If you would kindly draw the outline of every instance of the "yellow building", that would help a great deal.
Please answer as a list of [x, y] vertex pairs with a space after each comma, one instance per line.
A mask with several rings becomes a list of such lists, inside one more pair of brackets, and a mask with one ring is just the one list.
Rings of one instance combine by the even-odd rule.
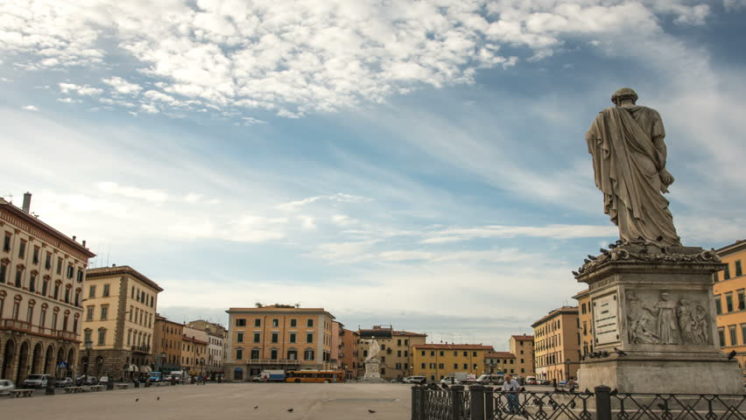
[[163, 290], [153, 281], [129, 266], [113, 266], [88, 270], [84, 293], [83, 343], [81, 345], [81, 368], [92, 375], [99, 376], [105, 375], [117, 379], [150, 372], [156, 363], [152, 351], [158, 293]]
[[207, 343], [206, 373], [213, 381], [219, 377], [223, 377], [224, 369], [223, 365], [225, 344], [225, 340], [227, 335], [227, 331], [222, 325], [202, 320], [187, 322], [187, 327], [205, 332]]
[[746, 278], [743, 265], [746, 260], [746, 240], [741, 240], [717, 250], [718, 255], [726, 266], [724, 270], [717, 273], [713, 290], [717, 315], [717, 325], [720, 345], [724, 353], [736, 352], [735, 356], [746, 379]]
[[516, 369], [517, 365], [516, 362], [516, 358], [514, 354], [509, 352], [487, 352], [485, 355], [485, 368], [484, 373], [489, 374], [508, 373], [513, 374], [517, 374]]
[[359, 337], [358, 354], [358, 364], [364, 373], [365, 366], [364, 362], [369, 355], [369, 348], [373, 340], [377, 342], [380, 349], [377, 355], [380, 361], [380, 374], [383, 379], [399, 379], [413, 375], [411, 352], [413, 346], [425, 344], [427, 335], [408, 331], [394, 330], [392, 326], [385, 327], [377, 325], [370, 329], [361, 329], [357, 332]]
[[0, 239], [2, 243], [0, 250], [0, 378], [11, 379], [18, 385], [30, 374], [74, 375], [80, 338], [82, 309], [81, 305], [82, 291], [88, 259], [95, 256], [85, 246], [85, 241], [79, 243], [46, 224], [30, 213], [31, 194], [26, 193], [22, 209], [0, 198]]
[[535, 355], [536, 375], [537, 379], [555, 381], [559, 381], [576, 378], [580, 358], [578, 326], [579, 320], [577, 307], [564, 306], [551, 312], [532, 324], [535, 340]]
[[512, 335], [509, 341], [510, 352], [515, 356], [515, 372], [509, 372], [512, 373], [516, 373], [522, 377], [531, 376], [535, 376], [534, 345], [534, 337], [529, 335]]
[[420, 344], [412, 347], [412, 357], [413, 371], [412, 376], [424, 376], [431, 382], [439, 381], [445, 377], [459, 373], [473, 374], [477, 377], [485, 372], [485, 360], [487, 354], [495, 350], [490, 346], [467, 344]]
[[207, 359], [208, 353], [208, 336], [207, 332], [186, 326], [184, 326], [181, 342], [181, 369], [185, 371], [190, 375], [195, 376], [206, 376], [208, 373]]
[[228, 380], [239, 381], [248, 381], [251, 376], [260, 374], [263, 369], [280, 369], [285, 370], [304, 369], [331, 369], [332, 326], [333, 316], [322, 308], [302, 308], [289, 305], [277, 305], [259, 306], [252, 308], [230, 308], [227, 312], [229, 316], [228, 342], [226, 351], [225, 376]]
[[156, 361], [156, 370], [167, 372], [181, 370], [181, 358], [182, 338], [184, 325], [169, 320], [164, 317], [157, 314], [155, 320], [153, 342], [153, 351]]
[[590, 294], [588, 289], [586, 289], [572, 297], [577, 300], [579, 311], [579, 331], [581, 346], [581, 359], [588, 357], [588, 355], [594, 351], [593, 334], [593, 324], [591, 300]]

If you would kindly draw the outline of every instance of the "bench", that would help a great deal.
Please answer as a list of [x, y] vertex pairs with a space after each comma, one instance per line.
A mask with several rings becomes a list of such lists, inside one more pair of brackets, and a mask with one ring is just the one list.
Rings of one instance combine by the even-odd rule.
[[106, 388], [105, 387], [104, 385], [93, 385], [89, 387], [89, 391], [96, 392], [102, 391]]
[[77, 393], [82, 391], [82, 387], [78, 386], [67, 386], [69, 387], [65, 387], [64, 389], [66, 393]]
[[115, 383], [114, 386], [117, 389], [127, 389], [129, 388], [129, 384], [125, 383]]
[[34, 389], [13, 389], [15, 390], [10, 390], [9, 393], [10, 395], [16, 398], [25, 397], [31, 397], [33, 393]]

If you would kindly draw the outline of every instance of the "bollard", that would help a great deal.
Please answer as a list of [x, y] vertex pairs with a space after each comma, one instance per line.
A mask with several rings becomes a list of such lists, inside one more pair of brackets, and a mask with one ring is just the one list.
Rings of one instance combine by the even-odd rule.
[[47, 382], [45, 390], [45, 394], [48, 395], [55, 395], [54, 380], [55, 379], [50, 378]]
[[470, 420], [485, 420], [485, 388], [481, 385], [472, 385], [469, 387], [470, 395]]
[[489, 386], [484, 388], [484, 402], [485, 400], [484, 409], [484, 419], [494, 419], [494, 399], [493, 388]]
[[611, 403], [610, 394], [611, 390], [609, 387], [601, 385], [594, 388], [596, 403], [596, 420], [612, 420]]
[[461, 420], [463, 412], [464, 404], [464, 385], [452, 385], [449, 390], [451, 393], [451, 398], [452, 403], [451, 412], [451, 417], [449, 417], [453, 420]]

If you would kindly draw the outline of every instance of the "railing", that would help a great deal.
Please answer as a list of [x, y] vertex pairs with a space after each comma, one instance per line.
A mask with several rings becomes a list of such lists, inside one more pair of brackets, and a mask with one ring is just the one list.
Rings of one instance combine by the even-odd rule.
[[572, 392], [560, 391], [536, 392], [532, 391], [506, 392], [479, 385], [473, 385], [467, 388], [459, 385], [444, 388], [434, 385], [416, 386], [412, 387], [412, 420], [497, 420], [510, 419], [545, 420], [549, 419], [592, 420], [650, 420], [697, 419], [718, 420], [723, 419], [746, 420], [746, 395], [678, 394], [622, 394], [603, 386], [595, 388], [595, 392]]
[[59, 338], [72, 341], [77, 341], [79, 336], [75, 332], [58, 330], [50, 328], [37, 326], [25, 321], [10, 319], [2, 319], [0, 322], [0, 329], [8, 329], [28, 333], [42, 335], [54, 338]]
[[150, 347], [146, 345], [141, 345], [139, 346], [135, 345], [131, 347], [131, 349], [132, 351], [144, 353], [149, 353], [150, 349]]

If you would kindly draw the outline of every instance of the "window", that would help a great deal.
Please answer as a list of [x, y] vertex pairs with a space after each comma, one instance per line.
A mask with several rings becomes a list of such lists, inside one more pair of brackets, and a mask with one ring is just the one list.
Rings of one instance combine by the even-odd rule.
[[306, 338], [306, 342], [308, 343], [312, 343], [313, 341], [313, 333], [308, 333]]
[[440, 357], [444, 356], [444, 351], [440, 350], [442, 351], [439, 351], [439, 356], [442, 356]]
[[291, 319], [290, 322], [290, 326], [292, 327], [296, 327], [297, 325], [297, 320], [295, 319]]
[[276, 349], [272, 349], [270, 353], [270, 359], [273, 360], [277, 360], [278, 351]]
[[742, 269], [741, 260], [737, 260], [736, 262], [735, 260], [735, 276], [742, 276], [743, 274]]
[[82, 282], [83, 280], [84, 275], [84, 271], [83, 270], [79, 268], [77, 272], [77, 282]]
[[260, 327], [261, 325], [261, 319], [255, 319], [254, 322], [254, 326], [256, 327]]
[[718, 328], [719, 343], [720, 347], [724, 347], [725, 345], [725, 339], [724, 330], [721, 326], [721, 328]]
[[87, 306], [86, 311], [86, 321], [93, 321], [94, 310], [94, 306]]
[[308, 319], [307, 322], [307, 327], [313, 327], [314, 324], [313, 319]]
[[732, 312], [734, 308], [733, 305], [733, 297], [732, 293], [728, 292], [730, 293], [726, 293], [726, 308], [728, 313]]
[[468, 364], [466, 363], [463, 364], [463, 369], [468, 370]]
[[255, 360], [260, 358], [260, 350], [258, 349], [252, 349], [251, 352], [251, 359], [253, 359]]
[[34, 272], [32, 272], [30, 276], [29, 289], [30, 292], [35, 292], [36, 290], [36, 282], [37, 274]]
[[102, 328], [98, 330], [98, 345], [101, 346], [105, 345], [106, 335], [106, 329]]
[[90, 329], [85, 329], [84, 332], [84, 343], [91, 342], [92, 342], [92, 330]]
[[236, 326], [241, 327], [247, 326], [246, 325], [246, 319], [242, 318], [237, 318], [236, 321]]
[[290, 343], [296, 343], [296, 333], [290, 333], [289, 335], [289, 339]]
[[274, 332], [273, 332], [271, 336], [271, 342], [274, 343], [278, 343], [278, 339], [279, 337], [278, 333]]
[[51, 253], [49, 252], [48, 251], [45, 255], [45, 262], [44, 266], [47, 270], [51, 269], [52, 266], [51, 261]]
[[277, 319], [273, 319], [272, 322], [272, 327], [279, 327], [279, 320]]
[[241, 349], [237, 349], [236, 352], [236, 360], [242, 360], [243, 354], [243, 350]]
[[103, 287], [103, 292], [102, 296], [105, 297], [109, 297], [110, 293], [110, 286], [109, 284], [105, 284]]
[[73, 278], [74, 272], [74, 267], [71, 265], [73, 264], [68, 264], [67, 271], [67, 278], [69, 279]]
[[239, 343], [243, 343], [244, 338], [244, 334], [242, 333], [237, 333], [237, 342]]
[[255, 343], [259, 343], [261, 341], [261, 337], [260, 333], [254, 333], [253, 336], [253, 342]]
[[742, 310], [746, 309], [746, 297], [744, 289], [741, 289], [737, 291], [737, 295], [738, 303], [737, 301], [738, 309], [738, 310]]
[[309, 360], [314, 360], [314, 351], [310, 349], [306, 349], [304, 352], [304, 360], [311, 361]]
[[28, 243], [24, 240], [21, 240], [19, 246], [18, 258], [24, 258], [25, 256], [26, 244]]
[[7, 274], [7, 262], [2, 262], [4, 263], [0, 263], [0, 283], [4, 283], [6, 282]]
[[728, 327], [729, 330], [730, 346], [734, 346], [737, 345], [736, 325], [732, 325]]
[[288, 349], [287, 358], [289, 360], [297, 360], [297, 351], [293, 349], [289, 350]]
[[11, 246], [12, 236], [13, 235], [7, 232], [5, 234], [3, 245], [3, 251], [6, 252], [10, 252]]
[[401, 339], [398, 339], [397, 342], [397, 346], [401, 346], [402, 344], [402, 343]]
[[716, 312], [718, 315], [722, 314], [722, 305], [721, 298], [718, 294], [714, 299], [715, 300]]
[[439, 363], [438, 366], [439, 369], [444, 369], [444, 365], [443, 363]]
[[746, 344], [746, 324], [741, 324], [740, 327], [741, 327], [741, 331], [742, 339], [741, 344]]
[[421, 363], [421, 368], [424, 369], [426, 368], [426, 363]]
[[102, 305], [101, 308], [100, 319], [103, 321], [108, 319], [108, 310], [109, 306], [107, 305]]
[[724, 266], [723, 276], [724, 280], [726, 280], [730, 279], [731, 276], [730, 275], [729, 264], [726, 264], [725, 268]]
[[458, 369], [458, 363], [454, 363], [453, 367], [454, 369]]
[[33, 252], [32, 256], [32, 260], [33, 264], [38, 265], [40, 261], [40, 250], [39, 246], [35, 246]]

